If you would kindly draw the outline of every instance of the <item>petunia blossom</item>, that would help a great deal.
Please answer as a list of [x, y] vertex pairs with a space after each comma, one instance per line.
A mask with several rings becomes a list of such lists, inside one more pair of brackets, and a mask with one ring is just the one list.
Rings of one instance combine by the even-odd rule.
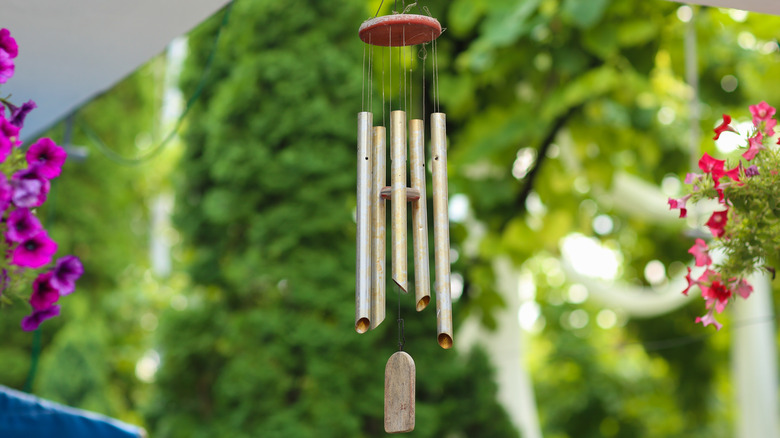
[[84, 271], [83, 265], [78, 257], [72, 255], [68, 255], [58, 259], [52, 273], [53, 275], [50, 281], [53, 287], [59, 290], [61, 295], [66, 295], [72, 293], [75, 289], [75, 282], [80, 278]]
[[670, 210], [676, 209], [680, 209], [680, 218], [683, 218], [687, 216], [687, 211], [686, 204], [691, 195], [687, 195], [682, 198], [677, 199], [675, 198], [668, 198], [668, 203]]
[[730, 124], [732, 120], [730, 116], [726, 114], [723, 114], [723, 122], [719, 126], [714, 129], [715, 135], [713, 140], [718, 140], [720, 136], [724, 131], [737, 132]]
[[695, 173], [690, 172], [686, 174], [686, 179], [685, 177], [684, 183], [688, 184], [692, 184], [698, 181], [702, 176], [702, 175]]
[[753, 291], [753, 287], [744, 279], [740, 279], [736, 284], [736, 288], [735, 292], [743, 298], [746, 299], [750, 296]]
[[723, 160], [717, 160], [705, 152], [702, 157], [698, 163], [699, 167], [702, 171], [706, 173], [710, 173], [714, 172], [719, 173], [723, 172], [725, 161]]
[[7, 221], [8, 230], [6, 232], [6, 238], [12, 242], [22, 242], [32, 237], [42, 229], [42, 225], [38, 219], [29, 209], [23, 208], [17, 208], [9, 214]]
[[706, 223], [712, 233], [714, 237], [719, 238], [723, 236], [725, 232], [724, 228], [727, 222], [728, 208], [727, 210], [714, 212]]
[[718, 313], [722, 313], [728, 303], [729, 300], [732, 296], [732, 291], [724, 284], [720, 280], [715, 280], [709, 285], [700, 284], [700, 288], [702, 291], [702, 296], [707, 302], [707, 308], [712, 308], [713, 304]]
[[6, 83], [14, 75], [15, 69], [15, 65], [10, 55], [6, 52], [0, 49], [0, 84]]
[[772, 118], [776, 111], [774, 107], [771, 106], [764, 101], [763, 101], [756, 105], [750, 105], [749, 109], [753, 117], [753, 122], [756, 127], [758, 127], [761, 121], [766, 121]]
[[745, 169], [745, 174], [747, 177], [751, 177], [760, 175], [760, 173], [757, 166], [756, 165], [752, 165], [746, 168]]
[[62, 166], [67, 158], [67, 154], [65, 150], [49, 138], [41, 138], [30, 146], [26, 154], [27, 163], [32, 167], [36, 165], [39, 172], [44, 178], [51, 179], [55, 178], [60, 175]]
[[37, 104], [33, 100], [29, 100], [20, 107], [14, 105], [7, 102], [5, 103], [8, 108], [11, 116], [9, 120], [11, 124], [19, 128], [19, 129], [23, 128], [24, 121], [26, 117], [33, 109], [37, 108]]
[[745, 159], [749, 161], [753, 159], [760, 150], [764, 149], [763, 142], [763, 134], [758, 130], [755, 135], [748, 139], [749, 147], [747, 151], [742, 154]]
[[710, 256], [709, 257], [708, 247], [705, 241], [701, 238], [697, 238], [694, 245], [687, 251], [694, 256], [695, 260], [695, 265], [700, 267], [705, 266], [712, 264], [712, 260]]
[[6, 177], [1, 171], [0, 174], [0, 217], [4, 213], [9, 206], [11, 202], [13, 191], [13, 189]]
[[4, 137], [8, 139], [13, 147], [21, 146], [21, 140], [19, 135], [20, 127], [15, 126], [2, 114], [0, 114], [0, 137]]
[[34, 310], [44, 310], [50, 307], [59, 300], [61, 295], [57, 289], [53, 287], [50, 281], [53, 274], [52, 272], [46, 272], [39, 275], [33, 282], [33, 291], [30, 297], [30, 303]]
[[57, 252], [57, 243], [49, 237], [45, 230], [41, 230], [31, 238], [19, 243], [13, 251], [11, 263], [18, 266], [36, 269], [41, 267], [51, 262], [51, 258]]
[[37, 167], [31, 167], [16, 172], [12, 177], [11, 184], [13, 190], [12, 197], [12, 201], [14, 205], [20, 208], [31, 208], [40, 206], [45, 202], [50, 188], [50, 181], [41, 174]]
[[18, 55], [18, 46], [16, 40], [10, 35], [10, 31], [3, 27], [0, 31], [0, 49], [8, 53], [11, 58], [16, 58]]
[[722, 328], [722, 324], [717, 321], [714, 316], [712, 311], [709, 311], [705, 316], [701, 317], [697, 317], [695, 321], [697, 323], [702, 323], [704, 327], [705, 327], [711, 324], [715, 326], [716, 330], [720, 330]]
[[59, 315], [61, 309], [59, 305], [54, 305], [45, 310], [35, 311], [31, 314], [23, 318], [21, 322], [21, 326], [24, 331], [32, 331], [37, 330], [42, 322]]
[[687, 267], [687, 273], [685, 278], [687, 282], [687, 287], [681, 292], [685, 295], [688, 295], [689, 289], [695, 285], [698, 285], [698, 281], [693, 279], [691, 275], [692, 271], [690, 267]]

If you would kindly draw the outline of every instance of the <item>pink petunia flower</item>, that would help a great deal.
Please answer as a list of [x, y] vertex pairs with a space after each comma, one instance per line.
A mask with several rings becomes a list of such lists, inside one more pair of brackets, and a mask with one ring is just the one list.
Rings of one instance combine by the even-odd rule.
[[702, 296], [707, 302], [707, 308], [711, 308], [714, 304], [715, 308], [718, 313], [722, 313], [728, 303], [729, 300], [732, 296], [732, 291], [724, 284], [720, 280], [715, 280], [708, 286], [700, 283], [700, 287], [702, 291]]
[[30, 146], [26, 154], [26, 160], [30, 167], [37, 166], [39, 172], [44, 178], [51, 179], [55, 178], [61, 174], [61, 169], [67, 157], [66, 151], [49, 138], [41, 138]]
[[23, 318], [21, 322], [21, 326], [24, 331], [32, 331], [37, 330], [42, 322], [59, 315], [60, 313], [60, 305], [55, 305], [43, 310], [36, 310], [31, 314]]
[[18, 47], [17, 43], [13, 37], [11, 37], [9, 29], [3, 28], [0, 31], [0, 50], [4, 50], [12, 58], [16, 58], [18, 55]]
[[769, 105], [764, 101], [763, 101], [756, 105], [750, 105], [749, 109], [753, 117], [753, 122], [756, 127], [758, 127], [761, 121], [766, 121], [772, 118], [776, 111], [773, 107]]
[[0, 84], [6, 83], [14, 75], [15, 69], [15, 65], [13, 61], [11, 56], [5, 51], [0, 49]]
[[730, 124], [732, 120], [730, 116], [726, 114], [723, 114], [723, 122], [719, 126], [714, 129], [715, 135], [713, 140], [718, 140], [720, 136], [724, 131], [737, 132]]
[[13, 251], [11, 263], [18, 266], [36, 269], [41, 267], [51, 262], [52, 256], [57, 252], [57, 243], [49, 237], [45, 230], [41, 230], [31, 238], [19, 243]]
[[748, 140], [749, 144], [748, 150], [741, 155], [750, 162], [760, 150], [764, 149], [763, 142], [763, 134], [758, 130], [755, 135]]
[[705, 241], [701, 238], [697, 238], [694, 245], [687, 251], [695, 257], [695, 265], [700, 267], [705, 266], [712, 264], [712, 260], [708, 252], [708, 247]]
[[687, 267], [687, 275], [686, 273], [687, 287], [681, 292], [685, 295], [688, 295], [689, 289], [695, 285], [698, 285], [698, 281], [693, 279], [691, 275], [692, 271], [690, 267]]
[[11, 185], [13, 190], [12, 197], [12, 201], [16, 207], [23, 208], [31, 208], [40, 206], [45, 202], [50, 189], [50, 181], [42, 175], [40, 170], [34, 166], [29, 168], [18, 171], [12, 176]]
[[711, 324], [715, 326], [716, 330], [721, 330], [722, 326], [715, 318], [711, 310], [703, 317], [697, 317], [695, 321], [697, 323], [702, 323], [704, 327], [705, 327]]
[[[8, 120], [7, 120], [2, 112], [0, 112], [0, 137], [4, 137], [9, 140], [12, 147], [16, 147], [21, 145], [21, 140], [19, 135], [20, 127], [15, 126]], [[5, 156], [0, 156], [0, 161], [5, 161]], [[8, 152], [10, 153], [10, 149]]]
[[746, 299], [750, 296], [753, 291], [753, 287], [744, 279], [740, 279], [736, 285], [736, 293], [742, 297], [742, 298]]
[[55, 268], [52, 270], [51, 285], [59, 291], [60, 295], [66, 295], [72, 293], [75, 289], [75, 282], [80, 278], [84, 271], [83, 265], [78, 257], [72, 255], [68, 255], [57, 260]]
[[39, 275], [33, 282], [33, 292], [30, 297], [30, 303], [34, 310], [44, 310], [51, 307], [51, 306], [58, 301], [61, 295], [58, 290], [51, 285], [52, 272], [46, 272]]
[[686, 203], [690, 199], [691, 195], [690, 194], [678, 199], [672, 198], [668, 198], [668, 203], [671, 210], [676, 209], [680, 209], [680, 218], [683, 218], [687, 216], [687, 212]]
[[705, 173], [722, 173], [724, 168], [725, 162], [724, 160], [717, 160], [705, 152], [702, 157], [698, 163], [700, 169]]
[[32, 237], [39, 232], [43, 228], [40, 222], [34, 214], [28, 209], [22, 208], [18, 208], [9, 214], [7, 221], [8, 230], [6, 232], [6, 238], [12, 242], [22, 242]]
[[725, 231], [724, 229], [727, 221], [728, 208], [727, 210], [714, 212], [706, 223], [712, 233], [714, 237], [719, 238], [724, 235]]

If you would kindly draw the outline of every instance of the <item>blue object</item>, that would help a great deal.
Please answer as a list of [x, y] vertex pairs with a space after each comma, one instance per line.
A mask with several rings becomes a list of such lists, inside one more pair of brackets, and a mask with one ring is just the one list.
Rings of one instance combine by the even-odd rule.
[[142, 428], [126, 424], [99, 414], [69, 407], [52, 402], [18, 391], [0, 385], [0, 437], [5, 438], [138, 438], [147, 436]]

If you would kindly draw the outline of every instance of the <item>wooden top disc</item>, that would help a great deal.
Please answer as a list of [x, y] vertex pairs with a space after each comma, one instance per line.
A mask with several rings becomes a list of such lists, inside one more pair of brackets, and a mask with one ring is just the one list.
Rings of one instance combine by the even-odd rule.
[[432, 41], [439, 37], [442, 32], [441, 24], [434, 18], [422, 15], [412, 14], [396, 14], [378, 17], [366, 21], [360, 26], [359, 35], [362, 41], [368, 44], [379, 46], [388, 46], [395, 47], [416, 45]]

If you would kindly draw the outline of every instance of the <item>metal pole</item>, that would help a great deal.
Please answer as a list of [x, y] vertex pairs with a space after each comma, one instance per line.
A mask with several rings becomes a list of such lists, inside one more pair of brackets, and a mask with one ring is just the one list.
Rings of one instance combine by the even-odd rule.
[[446, 115], [442, 113], [432, 113], [431, 118], [431, 133], [433, 188], [434, 238], [435, 284], [437, 319], [437, 341], [442, 348], [448, 349], [452, 347], [453, 343], [452, 308], [450, 283], [449, 234], [447, 170]]
[[360, 112], [358, 116], [357, 191], [357, 203], [356, 220], [357, 224], [356, 273], [356, 307], [355, 328], [358, 333], [364, 333], [370, 328], [371, 308], [371, 266], [370, 262], [371, 252], [370, 230], [371, 222], [371, 156], [373, 116], [371, 112]]
[[422, 311], [428, 304], [430, 300], [430, 281], [428, 235], [427, 218], [426, 185], [424, 142], [424, 121], [419, 119], [410, 120], [410, 143], [409, 147], [411, 188], [420, 192], [419, 200], [412, 201], [413, 240], [415, 276], [415, 299], [417, 311]]
[[406, 148], [406, 113], [402, 111], [392, 111], [391, 118], [390, 141], [391, 139], [392, 193], [391, 205], [392, 209], [392, 269], [394, 282], [399, 286], [404, 293], [408, 293], [407, 274], [407, 213]]
[[376, 328], [385, 318], [386, 310], [386, 201], [380, 195], [386, 183], [386, 128], [381, 126], [373, 127], [373, 173], [372, 210], [372, 258], [373, 268], [372, 272], [371, 329]]

